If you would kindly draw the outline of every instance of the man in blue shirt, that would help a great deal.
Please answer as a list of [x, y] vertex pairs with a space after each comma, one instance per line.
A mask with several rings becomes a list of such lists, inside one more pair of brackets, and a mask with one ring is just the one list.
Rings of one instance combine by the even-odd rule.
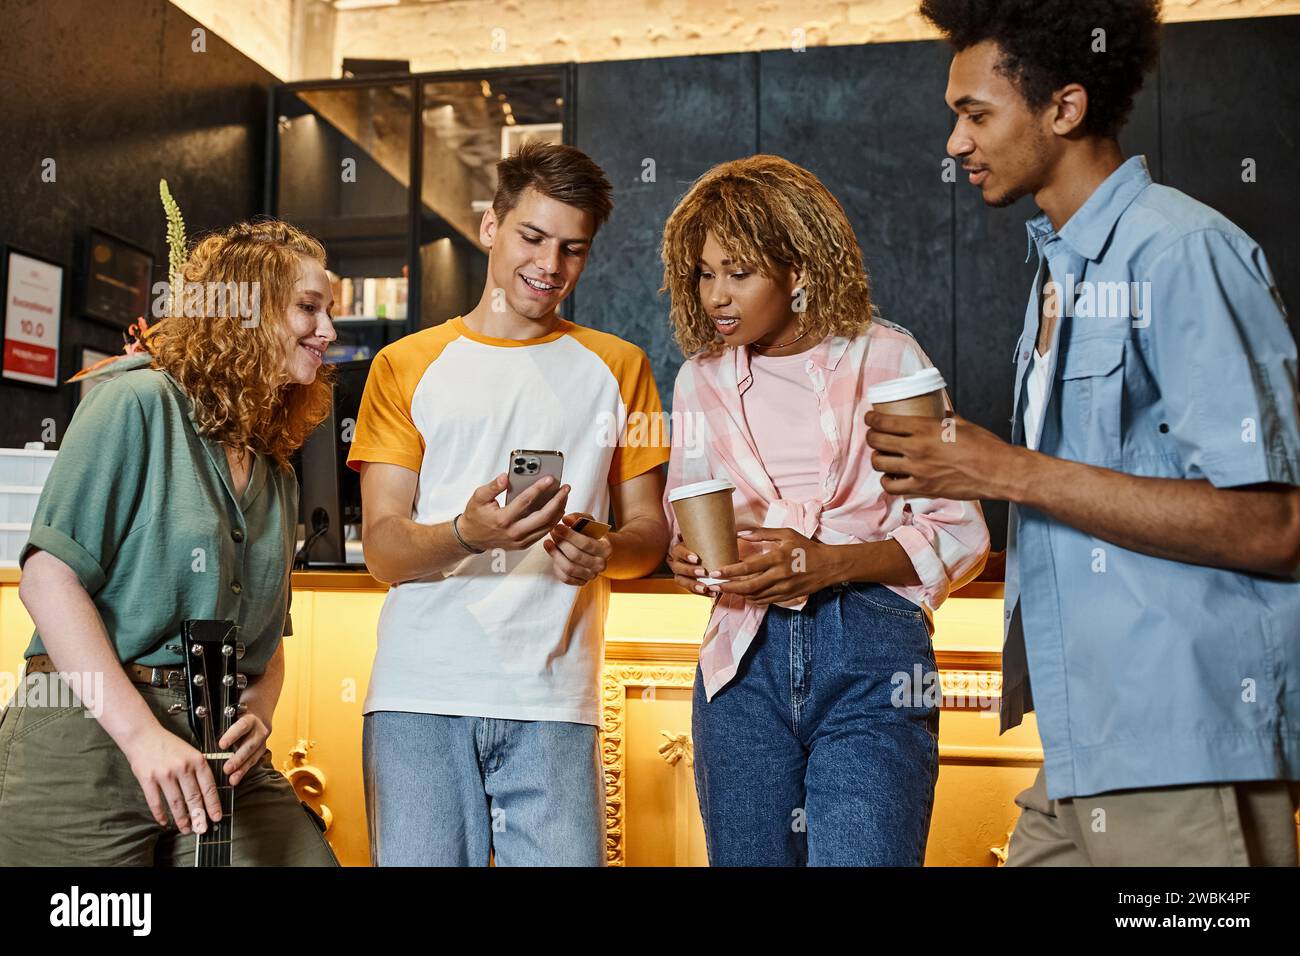
[[1007, 565], [1002, 727], [1005, 731], [1035, 709], [1045, 757], [1035, 784], [1016, 799], [1022, 811], [1010, 844], [1009, 865], [1295, 865], [1300, 742], [1300, 449], [1296, 349], [1272, 275], [1258, 244], [1225, 217], [1177, 190], [1152, 183], [1143, 156], [1124, 159], [1116, 137], [1158, 49], [1158, 3], [1087, 0], [924, 0], [921, 9], [955, 47], [946, 99], [958, 118], [948, 145], [989, 205], [1002, 207], [1030, 193], [1043, 212], [1027, 224], [1040, 264], [1016, 352], [1015, 414], [1011, 444], [958, 417], [945, 422], [868, 413], [873, 460], [889, 492], [959, 499], [990, 498], [1011, 501]]

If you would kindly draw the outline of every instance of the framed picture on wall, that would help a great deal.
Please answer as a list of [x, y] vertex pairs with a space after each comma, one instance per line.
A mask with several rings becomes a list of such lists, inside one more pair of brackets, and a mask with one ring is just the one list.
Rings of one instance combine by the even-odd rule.
[[65, 269], [62, 263], [8, 246], [0, 254], [0, 287], [3, 291], [3, 342], [2, 375], [4, 379], [55, 389], [59, 383], [59, 360]]
[[91, 228], [86, 239], [81, 288], [80, 312], [87, 317], [123, 330], [142, 315], [148, 316], [154, 256], [146, 249], [105, 231]]

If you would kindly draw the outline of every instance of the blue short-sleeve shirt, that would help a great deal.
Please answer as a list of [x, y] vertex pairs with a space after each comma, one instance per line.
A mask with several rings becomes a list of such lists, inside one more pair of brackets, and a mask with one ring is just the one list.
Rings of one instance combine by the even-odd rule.
[[[1259, 245], [1221, 214], [1176, 190], [1152, 183], [1143, 156], [1130, 158], [1103, 183], [1058, 233], [1044, 214], [1028, 222], [1029, 242], [1039, 253], [1039, 270], [1016, 352], [1014, 442], [1024, 443], [1023, 386], [1038, 333], [1039, 295], [1045, 268], [1059, 285], [1063, 313], [1057, 325], [1038, 447], [1043, 453], [1140, 476], [1206, 480], [1220, 489], [1269, 482], [1300, 485], [1300, 411], [1297, 404], [1297, 351], [1273, 277]], [[1061, 798], [1121, 789], [1248, 779], [1300, 778], [1300, 582], [1173, 562], [1132, 552], [1062, 524], [1031, 508], [1012, 506], [1008, 544], [1002, 725], [1015, 726], [1027, 709], [1036, 710], [1050, 798]], [[1240, 534], [1269, 534], [1271, 529], [1242, 526]]]

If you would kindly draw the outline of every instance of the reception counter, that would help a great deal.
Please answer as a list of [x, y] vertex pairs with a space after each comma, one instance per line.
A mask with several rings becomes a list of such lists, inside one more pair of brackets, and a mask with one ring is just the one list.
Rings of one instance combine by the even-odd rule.
[[[604, 705], [601, 751], [606, 773], [609, 863], [616, 865], [704, 865], [707, 861], [693, 784], [690, 727], [691, 686], [710, 601], [681, 591], [669, 580], [653, 578], [612, 583], [602, 690]], [[375, 647], [375, 627], [387, 587], [362, 571], [305, 571], [293, 574], [293, 635], [285, 639], [287, 675], [269, 743], [276, 764], [329, 823], [327, 835], [344, 865], [369, 865], [361, 766], [361, 711]], [[926, 865], [997, 865], [1017, 814], [1012, 797], [1030, 783], [1042, 759], [1034, 716], [1004, 736], [998, 736], [1002, 586], [978, 581], [952, 596], [938, 612], [934, 641], [944, 697], [940, 726], [940, 773]], [[33, 625], [18, 597], [19, 571], [0, 568], [0, 699], [7, 699], [15, 685]]]

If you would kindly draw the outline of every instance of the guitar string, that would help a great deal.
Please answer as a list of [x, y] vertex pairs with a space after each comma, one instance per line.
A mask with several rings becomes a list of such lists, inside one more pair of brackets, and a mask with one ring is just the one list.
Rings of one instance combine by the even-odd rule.
[[[221, 787], [221, 768], [218, 760], [205, 758], [217, 784], [218, 801], [222, 812], [222, 821], [212, 821], [206, 839], [199, 837], [202, 848], [202, 866], [215, 867], [220, 865], [219, 851], [220, 841], [223, 835], [221, 831], [225, 815], [225, 810]], [[208, 719], [205, 723], [205, 754], [218, 752], [219, 736], [217, 732], [224, 717], [224, 710], [219, 715], [212, 707], [211, 684], [205, 680], [204, 691], [205, 702], [208, 708]]]
[[[222, 799], [222, 819], [218, 826], [224, 849], [219, 852], [224, 859], [224, 865], [229, 866], [233, 865], [233, 814], [234, 792], [227, 776], [225, 790], [219, 789], [219, 799], [224, 792], [226, 799]], [[223, 648], [230, 645], [231, 653], [223, 656], [229, 667], [232, 676], [237, 675], [238, 670], [237, 642], [232, 635], [236, 635], [239, 628], [238, 624], [233, 622], [222, 640]], [[222, 716], [225, 720], [226, 707], [231, 706], [233, 695], [237, 690], [237, 676], [229, 687], [223, 683], [222, 695], [223, 699]], [[231, 724], [238, 719], [237, 711], [229, 719]]]
[[[233, 786], [218, 784], [218, 797], [222, 815], [222, 819], [211, 827], [206, 841], [203, 834], [196, 834], [196, 867], [206, 867], [231, 866], [233, 862]], [[201, 696], [209, 717], [203, 724], [203, 741], [205, 753], [217, 753], [219, 740], [213, 740], [214, 724], [216, 717], [211, 707], [212, 699], [209, 684], [205, 680]], [[235, 682], [227, 686], [223, 680], [221, 718], [226, 719], [226, 708], [232, 705], [232, 696], [236, 689]], [[218, 759], [207, 761], [217, 781], [221, 779], [224, 760]], [[236, 656], [232, 647], [232, 654], [222, 656], [234, 663]], [[228, 801], [222, 798], [223, 791], [228, 797]], [[229, 631], [222, 641], [229, 639]], [[231, 858], [223, 863], [223, 857]]]
[[[205, 845], [202, 834], [195, 832], [196, 846], [195, 867], [201, 867], [205, 865]], [[201, 727], [201, 738], [200, 743], [204, 751], [207, 752], [207, 745], [210, 732], [210, 726], [207, 720], [203, 719]], [[201, 703], [195, 705], [197, 717], [197, 707], [206, 705], [206, 686], [200, 685], [200, 692], [196, 695]], [[194, 669], [200, 672], [204, 669], [200, 666]], [[191, 650], [191, 660], [195, 656]], [[193, 683], [193, 676], [191, 676], [191, 683]], [[200, 664], [203, 658], [199, 658]]]
[[[205, 679], [203, 694], [208, 718], [204, 723], [205, 745], [205, 753], [214, 752], [211, 739], [214, 733], [213, 726], [214, 715], [211, 708], [211, 688]], [[200, 835], [199, 840], [202, 848], [203, 866], [212, 866], [212, 848], [210, 842], [203, 839], [204, 835]], [[208, 764], [210, 769], [212, 763], [209, 759]], [[207, 673], [206, 659], [204, 670]]]
[[[220, 835], [223, 841], [220, 857], [224, 865], [229, 866], [233, 864], [233, 790], [226, 776], [225, 783], [227, 789], [219, 791], [219, 796], [223, 794], [222, 803], [222, 819], [220, 825]], [[227, 732], [238, 717], [237, 712], [226, 718], [226, 709], [231, 703], [231, 695], [234, 690], [234, 683], [226, 686], [223, 676], [222, 695], [222, 716]], [[233, 673], [237, 668], [235, 664], [235, 653], [232, 645], [231, 655], [224, 655], [229, 671]], [[230, 637], [228, 632], [222, 643]]]
[[[212, 701], [210, 687], [206, 679], [202, 686], [202, 700], [207, 714], [203, 724], [203, 747], [205, 755], [215, 752], [213, 722], [215, 718], [211, 705]], [[208, 820], [211, 825], [206, 834], [196, 834], [197, 846], [197, 855], [196, 867], [212, 867], [215, 861], [212, 840], [216, 830], [220, 826], [219, 822]], [[210, 772], [214, 770], [213, 761], [205, 756]], [[205, 657], [203, 670], [206, 676], [206, 659]]]

